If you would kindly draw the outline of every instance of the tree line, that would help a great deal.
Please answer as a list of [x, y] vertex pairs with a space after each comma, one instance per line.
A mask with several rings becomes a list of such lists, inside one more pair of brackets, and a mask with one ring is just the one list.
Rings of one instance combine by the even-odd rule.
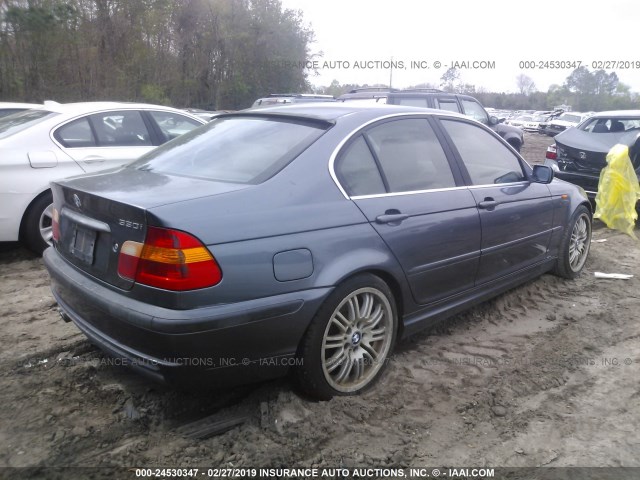
[[[63, 102], [97, 100], [143, 101], [185, 107], [212, 109], [245, 109], [257, 98], [271, 93], [310, 92], [314, 90], [308, 80], [309, 70], [304, 67], [318, 55], [312, 53], [313, 31], [304, 24], [301, 12], [283, 8], [280, 0], [0, 0], [0, 100], [40, 102], [47, 99]], [[418, 85], [474, 95], [485, 105], [497, 108], [547, 110], [558, 104], [567, 104], [580, 111], [640, 108], [640, 96], [619, 81], [615, 72], [593, 71], [581, 66], [572, 72], [561, 85], [552, 85], [547, 92], [538, 92], [532, 79], [522, 73], [516, 77], [517, 93], [498, 93], [463, 82], [458, 70], [451, 68], [443, 74], [439, 85], [425, 84]], [[360, 85], [342, 85], [336, 79], [329, 86], [316, 88], [315, 92], [337, 96]]]
[[313, 31], [304, 25], [301, 12], [283, 8], [280, 0], [0, 0], [0, 100], [40, 102], [47, 99], [63, 102], [97, 100], [139, 101], [209, 109], [236, 109], [249, 107], [254, 99], [270, 92], [298, 92], [311, 90], [306, 71], [297, 64], [311, 58], [310, 46], [313, 41]]

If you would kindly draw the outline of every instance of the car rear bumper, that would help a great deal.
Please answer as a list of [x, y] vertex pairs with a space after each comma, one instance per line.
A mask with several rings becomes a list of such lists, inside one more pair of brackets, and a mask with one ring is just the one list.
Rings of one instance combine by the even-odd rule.
[[[35, 197], [31, 194], [26, 194], [10, 192], [0, 193], [0, 241], [15, 241], [19, 240], [19, 234], [21, 221], [25, 211], [30, 203]], [[1, 185], [0, 188], [5, 186]]]
[[560, 179], [579, 186], [583, 188], [590, 199], [595, 199], [598, 189], [599, 177], [563, 171], [555, 171], [555, 176]]
[[295, 356], [297, 347], [314, 314], [332, 289], [322, 288], [296, 292], [232, 304], [219, 305], [189, 310], [173, 310], [154, 306], [136, 300], [85, 275], [66, 262], [52, 247], [44, 252], [44, 261], [51, 277], [52, 292], [62, 311], [95, 345], [118, 360], [117, 365], [126, 365], [157, 381], [189, 387], [200, 384], [209, 376], [213, 386], [225, 386], [281, 376], [297, 363]]

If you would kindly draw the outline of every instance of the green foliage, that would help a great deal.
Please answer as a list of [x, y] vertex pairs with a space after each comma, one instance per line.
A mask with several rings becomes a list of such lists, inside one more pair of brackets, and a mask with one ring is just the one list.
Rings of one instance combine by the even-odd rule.
[[171, 101], [161, 86], [152, 84], [145, 84], [141, 86], [140, 95], [141, 93], [141, 98], [144, 102], [163, 105], [170, 105]]
[[248, 107], [255, 98], [274, 92], [303, 91], [309, 88], [306, 69], [291, 66], [309, 59], [313, 32], [303, 24], [301, 13], [284, 8], [279, 0], [28, 0], [4, 0], [0, 15], [0, 98], [40, 101], [45, 99], [68, 100], [140, 100], [184, 106], [233, 109]]

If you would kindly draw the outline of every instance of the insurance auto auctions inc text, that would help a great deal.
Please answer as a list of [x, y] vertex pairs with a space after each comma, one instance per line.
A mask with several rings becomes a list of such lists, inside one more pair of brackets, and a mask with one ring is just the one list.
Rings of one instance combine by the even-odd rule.
[[448, 60], [444, 62], [440, 60], [413, 59], [408, 61], [402, 60], [375, 60], [316, 60], [296, 61], [282, 60], [266, 61], [263, 63], [272, 68], [290, 68], [314, 70], [346, 70], [350, 69], [355, 70], [387, 70], [391, 69], [404, 70], [446, 69], [451, 68], [465, 70], [492, 70], [496, 69], [496, 62], [493, 60]]

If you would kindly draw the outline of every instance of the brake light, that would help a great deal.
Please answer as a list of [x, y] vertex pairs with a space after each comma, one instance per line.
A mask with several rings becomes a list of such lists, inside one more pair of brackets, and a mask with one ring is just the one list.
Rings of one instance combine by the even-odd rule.
[[545, 156], [547, 159], [551, 159], [553, 160], [557, 159], [557, 149], [555, 144], [552, 144], [547, 148]]
[[53, 241], [58, 242], [60, 237], [59, 218], [59, 214], [57, 209], [53, 207], [52, 214], [52, 235]]
[[123, 278], [147, 285], [164, 289], [177, 291], [190, 290], [209, 287], [217, 284], [221, 281], [222, 273], [216, 261], [209, 251], [198, 239], [187, 233], [175, 230], [153, 227], [148, 227], [147, 233], [144, 243], [127, 241], [122, 245], [118, 261], [118, 274]]

